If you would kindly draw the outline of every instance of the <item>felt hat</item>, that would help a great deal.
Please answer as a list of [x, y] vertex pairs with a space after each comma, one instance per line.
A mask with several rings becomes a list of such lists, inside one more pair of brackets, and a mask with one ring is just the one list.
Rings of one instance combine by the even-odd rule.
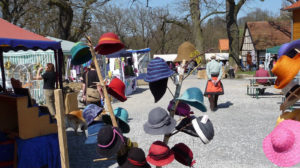
[[110, 157], [117, 153], [124, 144], [125, 146], [125, 142], [122, 134], [120, 130], [117, 128], [107, 125], [105, 126], [103, 126], [99, 131], [97, 137], [97, 151], [101, 156], [106, 157]]
[[283, 88], [290, 83], [293, 79], [298, 73], [300, 69], [300, 54], [297, 54], [295, 57], [291, 58], [285, 55], [281, 56], [276, 63], [272, 70], [272, 73], [277, 76], [277, 78], [275, 82], [275, 86], [274, 87], [278, 89], [282, 89]]
[[154, 82], [162, 79], [167, 78], [173, 75], [175, 72], [169, 68], [166, 62], [161, 58], [157, 57], [153, 59], [149, 62], [149, 63], [147, 67], [147, 72], [146, 76], [144, 80], [147, 82]]
[[162, 98], [165, 93], [167, 88], [168, 78], [165, 78], [154, 82], [150, 82], [149, 85], [150, 90], [152, 94], [154, 97], [154, 99], [155, 103], [159, 101]]
[[174, 119], [170, 117], [167, 111], [160, 107], [155, 107], [157, 108], [152, 109], [149, 114], [148, 116], [148, 120], [144, 125], [144, 131], [149, 134], [154, 135], [161, 135], [168, 134], [172, 132], [176, 125], [176, 121]]
[[131, 139], [125, 136], [122, 137], [124, 137], [125, 145], [124, 144], [118, 152], [117, 155], [117, 161], [119, 166], [122, 166], [127, 160], [127, 158], [129, 150], [133, 148], [133, 147], [137, 148], [138, 146], [139, 145], [135, 142], [133, 142], [130, 140]]
[[187, 117], [181, 120], [181, 122], [175, 127], [177, 131], [178, 130], [187, 134], [195, 137], [199, 137], [199, 136], [195, 130], [192, 124], [192, 120], [196, 118], [197, 117], [192, 116], [191, 117]]
[[177, 98], [177, 100], [179, 100], [192, 106], [202, 111], [202, 112], [206, 112], [207, 110], [205, 104], [204, 106], [203, 98], [203, 94], [201, 90], [199, 88], [193, 87], [194, 88], [189, 88], [184, 92], [180, 98]]
[[173, 62], [180, 62], [184, 60], [189, 61], [192, 59], [191, 54], [196, 51], [196, 49], [194, 45], [187, 41], [185, 42], [183, 42], [178, 48], [177, 56]]
[[183, 143], [178, 143], [180, 144], [177, 144], [173, 147], [171, 149], [173, 152], [175, 156], [175, 160], [176, 160], [182, 164], [186, 166], [192, 167], [195, 163], [197, 161], [193, 160], [193, 153], [189, 147]]
[[300, 123], [299, 121], [289, 120], [284, 120], [284, 121], [274, 128], [274, 130], [268, 135], [267, 135], [263, 141], [263, 150], [265, 154], [266, 157], [273, 163], [281, 167], [290, 167], [300, 162]]
[[294, 50], [295, 48], [300, 49], [300, 40], [298, 39], [299, 40], [295, 40], [291, 42], [283, 44], [284, 45], [281, 45], [278, 51], [278, 54], [279, 58], [284, 55], [286, 55], [292, 58], [293, 57], [297, 54], [294, 53], [298, 53]]
[[[190, 117], [190, 114], [193, 114], [193, 112], [191, 112], [190, 106], [187, 104], [183, 102], [179, 102], [175, 111], [175, 114], [181, 116], [186, 117]], [[168, 108], [167, 108], [169, 112], [172, 110], [172, 106], [176, 105], [175, 104], [175, 101], [173, 100], [172, 99], [169, 103]]]
[[146, 159], [150, 164], [157, 166], [164, 166], [171, 163], [174, 159], [174, 154], [172, 150], [170, 150], [170, 149], [164, 142], [160, 141], [155, 141], [150, 147], [148, 155]]
[[94, 104], [89, 104], [89, 105], [85, 107], [82, 113], [83, 117], [85, 120], [88, 126], [89, 125], [93, 122], [93, 121], [103, 110], [104, 109]]
[[77, 118], [83, 121], [85, 121], [84, 117], [83, 119], [83, 114], [82, 110], [74, 110], [76, 111], [72, 111], [68, 114], [76, 116]]
[[99, 39], [98, 44], [95, 49], [99, 54], [103, 55], [107, 55], [118, 51], [124, 48], [124, 44], [120, 41], [118, 36], [115, 34], [111, 32], [107, 32], [109, 33], [104, 33]]
[[133, 149], [132, 147], [128, 153], [127, 159], [125, 163], [120, 167], [122, 168], [149, 168], [151, 167], [147, 162], [144, 151], [143, 150], [139, 148], [133, 147]]
[[122, 102], [126, 101], [127, 99], [125, 95], [125, 85], [119, 78], [116, 78], [112, 79], [112, 80], [108, 86], [108, 90], [107, 90], [109, 94], [113, 96], [115, 98]]
[[72, 56], [71, 60], [71, 64], [76, 65], [80, 65], [85, 63], [89, 61], [90, 59], [91, 61], [92, 56], [88, 46], [86, 45], [82, 42], [78, 42], [72, 47], [71, 52], [71, 56]]
[[210, 142], [213, 139], [214, 135], [214, 130], [212, 122], [209, 119], [207, 115], [203, 115], [205, 116], [198, 117], [192, 120], [192, 123], [193, 127], [201, 140], [204, 144], [206, 144]]
[[[117, 120], [118, 125], [120, 129], [122, 132], [123, 133], [129, 133], [130, 129], [129, 125], [128, 124], [128, 111], [126, 109], [119, 107], [115, 109], [114, 108], [114, 112], [113, 110], [115, 116]], [[109, 115], [103, 115], [102, 118], [103, 122], [105, 122], [107, 124], [112, 125], [111, 119]]]
[[298, 110], [295, 110], [291, 112], [285, 112], [278, 117], [276, 122], [276, 126], [277, 125], [283, 121], [286, 120], [290, 120], [288, 119], [293, 120], [300, 121], [300, 109], [296, 109]]

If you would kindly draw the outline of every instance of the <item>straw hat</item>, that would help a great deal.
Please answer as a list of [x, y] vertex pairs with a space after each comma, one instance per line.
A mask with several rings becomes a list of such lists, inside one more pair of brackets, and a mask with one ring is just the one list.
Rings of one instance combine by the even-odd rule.
[[295, 57], [291, 58], [285, 55], [281, 56], [280, 58], [275, 65], [272, 70], [272, 73], [277, 76], [277, 78], [275, 84], [275, 88], [280, 89], [284, 88], [284, 87], [290, 83], [300, 70], [300, 54], [297, 54]]
[[172, 62], [180, 62], [184, 60], [189, 61], [191, 60], [191, 56], [190, 58], [192, 51], [193, 53], [196, 49], [194, 45], [187, 41], [183, 43], [179, 46], [176, 59]]

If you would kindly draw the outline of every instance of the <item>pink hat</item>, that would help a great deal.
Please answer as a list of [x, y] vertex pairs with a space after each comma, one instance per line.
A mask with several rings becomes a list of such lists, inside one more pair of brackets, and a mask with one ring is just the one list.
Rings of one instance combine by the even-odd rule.
[[289, 167], [294, 165], [300, 162], [300, 122], [298, 121], [290, 120], [286, 120], [282, 122], [264, 139], [263, 144], [263, 149], [266, 156], [271, 162], [281, 167]]

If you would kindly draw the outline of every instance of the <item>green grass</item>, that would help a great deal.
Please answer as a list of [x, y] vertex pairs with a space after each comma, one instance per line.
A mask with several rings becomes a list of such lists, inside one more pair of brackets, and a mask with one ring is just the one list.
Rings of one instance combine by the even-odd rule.
[[254, 75], [256, 71], [237, 71], [236, 74], [241, 74]]

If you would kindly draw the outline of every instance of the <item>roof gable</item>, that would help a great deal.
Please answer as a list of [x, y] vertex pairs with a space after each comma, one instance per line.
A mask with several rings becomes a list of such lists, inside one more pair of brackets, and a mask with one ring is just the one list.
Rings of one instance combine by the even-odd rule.
[[299, 9], [300, 7], [300, 1], [298, 1], [289, 6], [283, 9], [284, 10], [292, 10]]

